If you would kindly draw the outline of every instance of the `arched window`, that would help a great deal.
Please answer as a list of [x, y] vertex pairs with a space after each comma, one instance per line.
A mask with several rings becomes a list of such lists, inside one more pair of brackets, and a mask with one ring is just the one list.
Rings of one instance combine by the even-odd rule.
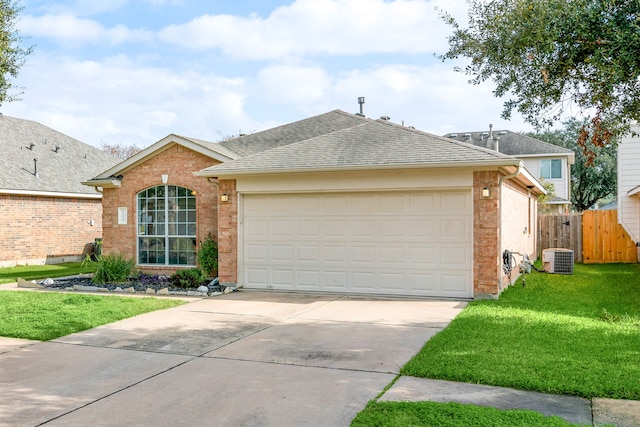
[[169, 185], [148, 188], [137, 195], [138, 241], [138, 264], [178, 266], [196, 266], [196, 201], [195, 192], [186, 188]]

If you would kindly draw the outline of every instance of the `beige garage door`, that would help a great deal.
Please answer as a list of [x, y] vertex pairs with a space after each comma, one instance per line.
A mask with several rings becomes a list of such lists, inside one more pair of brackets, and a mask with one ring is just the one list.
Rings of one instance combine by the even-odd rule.
[[472, 296], [472, 212], [470, 191], [449, 191], [445, 192], [381, 192], [244, 195], [242, 199], [240, 281], [246, 288], [326, 292], [468, 298]]

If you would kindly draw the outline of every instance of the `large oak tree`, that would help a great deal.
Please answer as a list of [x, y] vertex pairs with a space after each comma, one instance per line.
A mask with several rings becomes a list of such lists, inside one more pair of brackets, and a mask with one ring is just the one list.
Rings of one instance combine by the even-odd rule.
[[566, 112], [586, 118], [586, 124], [580, 128], [578, 140], [591, 163], [595, 153], [588, 151], [587, 139], [597, 147], [606, 146], [613, 135], [628, 131], [630, 120], [640, 120], [640, 9], [640, 0], [468, 0], [468, 21], [466, 26], [462, 26], [446, 12], [442, 16], [453, 28], [453, 34], [449, 38], [449, 51], [441, 56], [442, 60], [464, 58], [471, 62], [463, 70], [471, 76], [470, 82], [477, 84], [489, 80], [495, 83], [494, 95], [507, 98], [502, 115], [508, 119], [514, 110], [520, 112], [525, 120], [539, 128], [553, 124]]

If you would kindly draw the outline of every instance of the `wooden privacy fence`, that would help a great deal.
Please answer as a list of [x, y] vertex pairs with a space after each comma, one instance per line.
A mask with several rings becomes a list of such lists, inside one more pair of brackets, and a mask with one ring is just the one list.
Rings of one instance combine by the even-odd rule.
[[583, 262], [582, 247], [582, 214], [572, 214], [570, 215], [549, 215], [539, 216], [538, 227], [538, 234], [539, 238], [538, 247], [538, 257], [540, 258], [543, 249], [552, 248], [564, 248], [574, 250], [574, 262]]
[[550, 248], [564, 248], [574, 250], [574, 262], [593, 263], [633, 263], [638, 262], [636, 243], [632, 241], [622, 226], [617, 222], [617, 210], [604, 210], [600, 211], [585, 211], [581, 214], [563, 215], [548, 215], [539, 217], [538, 237], [539, 257], [543, 249]]
[[582, 247], [584, 263], [634, 263], [638, 261], [636, 245], [625, 230], [617, 221], [617, 210], [605, 210], [601, 211], [587, 211], [583, 212], [583, 247]]

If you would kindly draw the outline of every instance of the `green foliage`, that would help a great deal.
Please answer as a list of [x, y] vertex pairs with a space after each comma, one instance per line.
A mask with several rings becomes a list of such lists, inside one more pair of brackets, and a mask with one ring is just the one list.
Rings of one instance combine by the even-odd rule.
[[369, 404], [366, 409], [358, 414], [350, 426], [354, 427], [443, 427], [476, 426], [497, 427], [566, 427], [577, 426], [558, 417], [546, 417], [538, 412], [527, 410], [501, 410], [493, 408], [455, 403], [439, 403], [427, 401], [423, 402], [374, 402]]
[[190, 289], [199, 287], [202, 283], [203, 279], [202, 271], [196, 267], [191, 269], [179, 270], [171, 276], [169, 280], [173, 285], [177, 287]]
[[134, 260], [121, 253], [114, 253], [112, 254], [104, 255], [99, 258], [97, 262], [97, 267], [92, 281], [99, 284], [108, 283], [123, 283], [127, 281], [135, 264]]
[[205, 276], [209, 276], [213, 271], [217, 269], [218, 265], [218, 249], [217, 244], [210, 234], [209, 234], [205, 240], [206, 241], [200, 243], [200, 249], [197, 254], [198, 262], [202, 271]]
[[[594, 146], [592, 142], [585, 140], [586, 147], [582, 147], [579, 141], [580, 130], [585, 123], [573, 118], [565, 121], [563, 129], [533, 133], [527, 135], [574, 151], [576, 155], [575, 164], [571, 166], [571, 201], [575, 209], [579, 212], [589, 209], [596, 204], [599, 200], [615, 194], [617, 182], [617, 150], [615, 144], [609, 144], [602, 147]], [[596, 156], [591, 156], [592, 152]]]
[[108, 297], [103, 296], [48, 292], [34, 292], [0, 291], [0, 336], [45, 341], [148, 312], [173, 307], [184, 303], [176, 300], [153, 298], [129, 298], [113, 296]]
[[449, 49], [440, 59], [467, 58], [470, 62], [465, 71], [471, 78], [470, 83], [478, 84], [491, 79], [495, 84], [494, 94], [498, 97], [509, 96], [501, 116], [508, 119], [515, 108], [527, 121], [538, 127], [552, 125], [568, 108], [581, 111], [582, 115], [590, 118], [587, 127], [598, 144], [608, 140], [609, 136], [628, 130], [629, 121], [640, 120], [640, 45], [640, 8], [637, 0], [595, 1], [589, 0], [468, 0], [468, 28], [461, 27], [452, 16], [444, 13], [443, 18], [454, 30], [449, 39]]
[[402, 374], [406, 375], [509, 387], [548, 393], [574, 395], [590, 398], [597, 397], [640, 400], [640, 360], [638, 319], [640, 315], [640, 264], [590, 265], [576, 264], [574, 275], [558, 275], [534, 272], [528, 276], [524, 287], [518, 284], [506, 290], [498, 300], [473, 302], [445, 329], [429, 340], [418, 354], [401, 369]]
[[548, 214], [551, 210], [552, 207], [549, 202], [556, 196], [554, 183], [548, 182], [541, 178], [538, 179], [547, 192], [547, 194], [538, 196], [538, 208], [541, 214]]
[[19, 69], [24, 65], [26, 56], [30, 55], [33, 51], [33, 47], [24, 48], [20, 45], [23, 39], [18, 33], [16, 28], [16, 24], [19, 18], [19, 14], [23, 9], [17, 0], [5, 0], [0, 5], [0, 104], [7, 102], [18, 100], [18, 95], [12, 95], [8, 92], [14, 87], [9, 80], [18, 76]]

